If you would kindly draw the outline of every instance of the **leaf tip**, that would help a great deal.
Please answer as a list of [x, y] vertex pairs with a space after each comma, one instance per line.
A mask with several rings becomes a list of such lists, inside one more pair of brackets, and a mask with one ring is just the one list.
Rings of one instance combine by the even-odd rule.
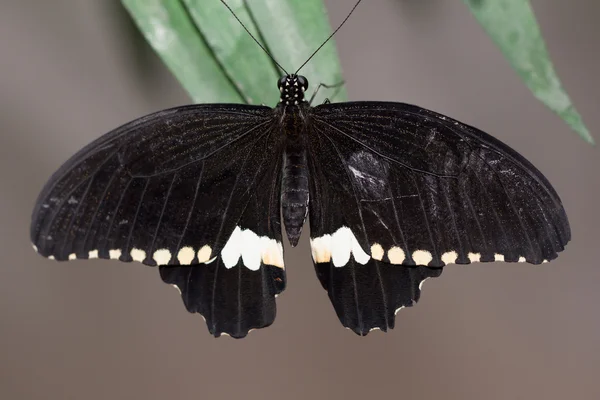
[[583, 140], [592, 145], [595, 146], [595, 141], [591, 134], [584, 123], [581, 116], [575, 109], [572, 105], [563, 111], [559, 113], [560, 116]]

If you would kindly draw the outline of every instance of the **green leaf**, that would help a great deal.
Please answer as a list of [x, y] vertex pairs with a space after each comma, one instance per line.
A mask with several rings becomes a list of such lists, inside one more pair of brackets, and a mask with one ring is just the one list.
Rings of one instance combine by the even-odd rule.
[[243, 99], [227, 78], [189, 16], [188, 12], [180, 1], [162, 0], [122, 0], [122, 2], [148, 41], [190, 95], [194, 102], [202, 103], [207, 102], [238, 103]]
[[[170, 69], [195, 102], [222, 103], [242, 103], [275, 105], [280, 97], [276, 85], [281, 73], [266, 53], [258, 46], [224, 5], [218, 0], [121, 0], [148, 41]], [[329, 35], [331, 31], [322, 0], [305, 0], [291, 4], [278, 0], [227, 0], [228, 4], [248, 29], [290, 73], [295, 71]], [[321, 83], [329, 85], [342, 82], [341, 70], [333, 39], [300, 71], [309, 78], [313, 91]], [[347, 97], [343, 86], [338, 89], [320, 89], [313, 104], [321, 104], [329, 94], [331, 101], [343, 101]]]
[[[268, 104], [274, 106], [279, 101], [279, 91], [276, 84], [280, 74], [267, 54], [258, 46], [226, 7], [218, 0], [182, 0], [188, 9], [193, 20], [212, 50], [217, 61], [222, 67], [244, 97], [245, 102], [252, 104]], [[243, 0], [228, 0], [227, 3], [242, 22], [250, 31], [255, 38], [260, 39], [259, 32], [246, 7]]]
[[536, 97], [559, 116], [587, 142], [594, 144], [594, 140], [584, 124], [580, 115], [576, 110], [567, 94], [562, 87], [550, 59], [532, 8], [528, 0], [463, 0], [473, 14], [515, 69]]

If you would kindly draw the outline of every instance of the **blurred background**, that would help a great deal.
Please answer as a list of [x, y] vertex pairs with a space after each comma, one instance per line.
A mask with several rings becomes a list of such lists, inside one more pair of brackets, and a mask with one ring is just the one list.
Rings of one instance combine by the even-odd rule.
[[[245, 340], [213, 339], [200, 316], [187, 313], [177, 292], [160, 280], [157, 270], [134, 263], [128, 264], [95, 260], [58, 264], [35, 255], [29, 242], [30, 214], [38, 192], [53, 171], [73, 153], [101, 134], [143, 114], [190, 102], [182, 89], [138, 34], [117, 1], [11, 0], [0, 3], [0, 253], [3, 257], [0, 282], [0, 399], [196, 399], [200, 398], [291, 399], [395, 398], [402, 399], [600, 399], [600, 314], [599, 226], [600, 162], [598, 150], [587, 144], [532, 96], [460, 0], [365, 0], [336, 37], [349, 95], [351, 100], [386, 100], [412, 103], [441, 112], [491, 133], [523, 154], [547, 176], [563, 199], [571, 224], [574, 239], [556, 261], [540, 266], [495, 263], [447, 267], [440, 278], [426, 282], [420, 304], [397, 314], [396, 329], [386, 334], [375, 332], [363, 338], [343, 329], [313, 270], [306, 232], [297, 248], [286, 248], [288, 288], [278, 299], [278, 316], [273, 327], [251, 333]], [[595, 0], [532, 1], [558, 74], [595, 139], [600, 141], [600, 100], [599, 2]], [[353, 2], [326, 0], [333, 26], [346, 16]]]

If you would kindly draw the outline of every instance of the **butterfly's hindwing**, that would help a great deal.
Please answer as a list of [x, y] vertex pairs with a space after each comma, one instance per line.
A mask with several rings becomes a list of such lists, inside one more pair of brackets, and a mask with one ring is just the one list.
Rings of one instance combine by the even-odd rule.
[[[312, 110], [312, 131], [309, 166], [312, 182], [310, 207], [311, 245], [317, 270], [326, 270], [328, 264], [335, 275], [348, 277], [362, 274], [363, 279], [355, 279], [354, 299], [349, 298], [336, 279], [329, 279], [326, 287], [342, 323], [361, 321], [361, 326], [348, 326], [361, 334], [370, 329], [391, 327], [389, 309], [407, 304], [384, 304], [385, 291], [373, 292], [371, 283], [377, 281], [383, 290], [395, 278], [399, 283], [396, 287], [414, 288], [413, 278], [405, 268], [417, 266], [440, 268], [450, 263], [464, 264], [479, 261], [500, 261], [540, 263], [554, 259], [570, 238], [569, 225], [561, 202], [556, 193], [539, 171], [510, 148], [480, 131], [424, 109], [399, 103], [345, 103], [320, 105]], [[364, 311], [357, 317], [348, 317], [345, 313], [356, 309]], [[384, 314], [388, 316], [385, 326], [380, 326]], [[359, 302], [354, 309], [348, 304], [351, 300]], [[350, 266], [349, 272], [335, 272]], [[436, 276], [433, 271], [422, 276]]]
[[[391, 203], [382, 198], [388, 188], [381, 181], [385, 168], [369, 159], [363, 170], [364, 186], [356, 187], [351, 184], [352, 169], [346, 165], [342, 157], [344, 150], [340, 145], [332, 143], [321, 133], [315, 132], [314, 145], [319, 147], [319, 153], [310, 152], [309, 166], [311, 178], [310, 226], [312, 255], [318, 278], [326, 291], [342, 324], [362, 336], [376, 328], [385, 331], [394, 327], [395, 313], [401, 308], [411, 306], [420, 297], [420, 285], [426, 278], [440, 276], [442, 269], [416, 265], [412, 260], [399, 260], [392, 255], [392, 259], [404, 265], [392, 265], [379, 243], [402, 243], [408, 239], [387, 228], [395, 220]], [[370, 248], [364, 244], [375, 238], [379, 238]]]
[[284, 290], [286, 282], [284, 266], [280, 215], [280, 198], [281, 164], [279, 159], [273, 160], [272, 168], [261, 176], [255, 187], [250, 200], [238, 224], [220, 254], [212, 262], [197, 266], [160, 266], [161, 278], [167, 283], [173, 284], [180, 290], [184, 304], [189, 312], [201, 314], [205, 318], [209, 331], [216, 337], [224, 333], [237, 338], [245, 337], [251, 329], [263, 328], [272, 324], [276, 313], [275, 296]]
[[400, 309], [411, 306], [419, 300], [422, 284], [426, 279], [439, 276], [442, 272], [442, 268], [433, 268], [421, 266], [408, 267], [398, 266], [371, 258], [363, 265], [352, 256], [343, 267], [336, 267], [333, 262], [315, 262], [315, 268], [319, 279], [323, 287], [327, 291], [336, 313], [342, 324], [360, 335], [365, 335], [375, 328], [384, 331], [394, 328], [396, 314]]

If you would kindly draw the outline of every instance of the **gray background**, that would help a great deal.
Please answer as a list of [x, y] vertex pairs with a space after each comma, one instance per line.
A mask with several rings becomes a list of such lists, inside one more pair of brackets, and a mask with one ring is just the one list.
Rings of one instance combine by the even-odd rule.
[[[373, 333], [363, 339], [342, 328], [313, 271], [306, 233], [296, 249], [287, 248], [288, 288], [278, 299], [278, 317], [273, 327], [253, 333], [245, 340], [212, 339], [201, 318], [187, 313], [176, 291], [161, 282], [155, 269], [136, 264], [96, 261], [57, 264], [37, 257], [28, 240], [29, 215], [38, 192], [51, 173], [75, 151], [104, 132], [145, 113], [189, 102], [183, 91], [152, 53], [133, 40], [123, 17], [106, 1], [42, 0], [3, 0], [0, 6], [0, 257], [0, 399], [197, 399], [201, 398], [288, 399], [388, 398], [409, 399], [599, 399], [600, 341], [598, 243], [599, 151], [586, 144], [533, 98], [459, 0], [366, 0], [336, 37], [351, 100], [401, 100], [433, 109], [484, 129], [514, 147], [543, 171], [561, 195], [570, 219], [574, 239], [556, 262], [539, 266], [494, 263], [447, 267], [441, 278], [426, 282], [421, 303], [398, 314], [397, 327], [389, 334]], [[600, 141], [598, 22], [600, 2], [593, 0], [537, 0], [532, 1], [560, 77], [596, 139]], [[331, 0], [327, 2], [334, 25], [343, 19], [353, 2]]]

